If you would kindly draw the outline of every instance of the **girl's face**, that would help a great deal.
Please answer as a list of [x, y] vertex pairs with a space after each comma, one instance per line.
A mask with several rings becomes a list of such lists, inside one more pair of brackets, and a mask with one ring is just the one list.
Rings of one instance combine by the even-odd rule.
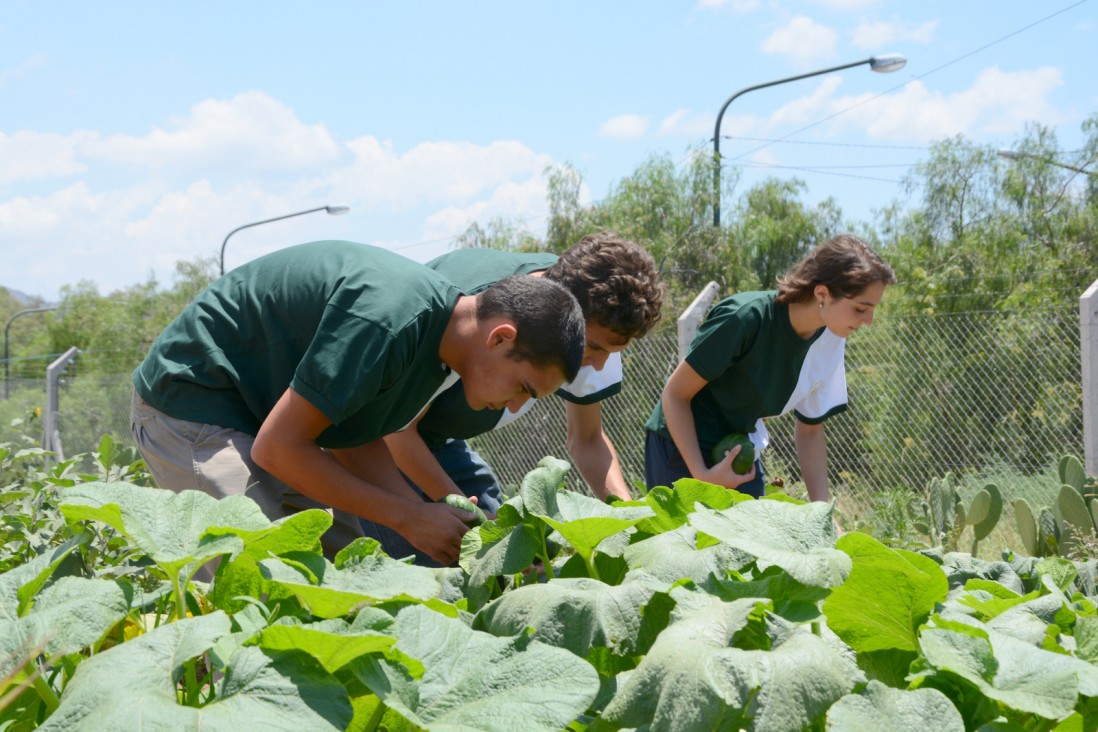
[[817, 301], [821, 303], [820, 309], [824, 324], [831, 332], [844, 339], [860, 327], [872, 324], [875, 309], [883, 297], [885, 286], [884, 282], [873, 282], [860, 293], [848, 298], [833, 298], [825, 285], [817, 286], [815, 293]]

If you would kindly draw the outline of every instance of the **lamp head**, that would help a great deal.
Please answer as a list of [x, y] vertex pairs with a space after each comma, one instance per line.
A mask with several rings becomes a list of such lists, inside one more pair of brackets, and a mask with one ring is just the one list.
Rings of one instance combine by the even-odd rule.
[[882, 73], [890, 73], [901, 69], [906, 65], [907, 61], [906, 57], [901, 54], [895, 53], [875, 56], [870, 59], [871, 70]]
[[349, 206], [343, 205], [329, 205], [325, 207], [326, 212], [331, 215], [340, 215], [348, 213], [350, 209]]

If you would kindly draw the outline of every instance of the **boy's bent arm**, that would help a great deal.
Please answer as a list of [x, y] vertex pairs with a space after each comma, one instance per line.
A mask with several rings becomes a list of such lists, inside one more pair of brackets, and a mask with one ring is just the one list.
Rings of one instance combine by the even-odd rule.
[[[287, 389], [260, 428], [252, 449], [252, 456], [257, 464], [291, 487], [323, 504], [390, 527], [402, 534], [415, 546], [443, 564], [450, 564], [459, 556], [461, 538], [467, 529], [462, 519], [466, 514], [443, 504], [429, 504], [418, 500], [414, 502], [361, 477], [324, 451], [315, 442], [317, 436], [332, 423], [320, 410], [291, 389]], [[372, 448], [354, 456], [359, 459], [377, 448]], [[383, 443], [376, 443], [384, 451]]]
[[581, 474], [599, 499], [604, 500], [611, 494], [625, 500], [631, 500], [631, 496], [612, 443], [604, 431], [601, 416], [601, 403], [583, 405], [567, 402], [566, 407], [568, 425], [567, 446], [570, 454]]
[[427, 496], [436, 501], [451, 493], [458, 495], [465, 495], [453, 480], [445, 471], [418, 432], [418, 423], [426, 412], [425, 409], [415, 421], [403, 431], [386, 435], [383, 439], [391, 454], [397, 468], [412, 480]]

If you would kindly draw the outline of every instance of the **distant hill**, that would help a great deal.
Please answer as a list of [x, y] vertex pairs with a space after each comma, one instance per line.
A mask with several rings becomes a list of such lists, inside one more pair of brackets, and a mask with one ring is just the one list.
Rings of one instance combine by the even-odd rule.
[[34, 301], [34, 296], [28, 294], [18, 290], [0, 285], [0, 288], [5, 289], [13, 299], [22, 305], [27, 305]]

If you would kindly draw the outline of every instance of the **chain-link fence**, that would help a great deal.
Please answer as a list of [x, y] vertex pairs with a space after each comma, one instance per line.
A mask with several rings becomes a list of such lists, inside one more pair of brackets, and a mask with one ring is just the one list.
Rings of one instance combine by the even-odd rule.
[[[864, 507], [876, 491], [923, 487], [929, 479], [951, 471], [961, 476], [996, 480], [1007, 496], [1014, 494], [1009, 481], [1048, 471], [1062, 454], [1083, 454], [1081, 377], [1078, 308], [1072, 303], [1055, 308], [934, 315], [879, 316], [872, 328], [862, 329], [848, 341], [847, 362], [850, 408], [827, 422], [830, 479], [834, 494]], [[676, 333], [664, 330], [639, 340], [623, 352], [625, 379], [621, 393], [603, 403], [603, 420], [628, 481], [635, 486], [643, 484], [643, 426], [678, 360]], [[129, 445], [130, 370], [107, 376], [81, 371], [81, 355], [63, 377], [58, 424], [66, 455], [94, 451], [103, 433]], [[539, 402], [524, 419], [469, 441], [494, 468], [505, 489], [513, 489], [543, 456], [567, 457], [564, 400], [550, 397]], [[770, 423], [771, 447], [763, 456], [768, 476], [782, 476], [793, 489], [799, 478], [793, 438], [792, 416], [786, 415]], [[24, 418], [23, 428], [33, 422], [34, 408], [42, 404], [44, 387], [21, 371], [0, 411], [0, 441], [13, 418]], [[587, 489], [577, 470], [571, 473], [572, 488]]]
[[[850, 408], [826, 422], [830, 480], [834, 492], [864, 506], [876, 490], [925, 486], [929, 478], [952, 473], [1009, 483], [1049, 470], [1063, 454], [1082, 455], [1083, 445], [1078, 310], [1073, 306], [1035, 310], [878, 318], [873, 327], [862, 330], [848, 341], [846, 360]], [[623, 353], [625, 376], [622, 393], [604, 403], [604, 423], [629, 483], [643, 484], [643, 426], [678, 359], [675, 333], [663, 332], [639, 340]], [[544, 398], [525, 418], [469, 441], [493, 467], [504, 486], [515, 487], [540, 458], [549, 454], [567, 458], [564, 400]], [[800, 480], [790, 414], [769, 423], [771, 446], [762, 456], [768, 477], [782, 476], [789, 485]], [[574, 488], [587, 488], [577, 472], [571, 476]]]

